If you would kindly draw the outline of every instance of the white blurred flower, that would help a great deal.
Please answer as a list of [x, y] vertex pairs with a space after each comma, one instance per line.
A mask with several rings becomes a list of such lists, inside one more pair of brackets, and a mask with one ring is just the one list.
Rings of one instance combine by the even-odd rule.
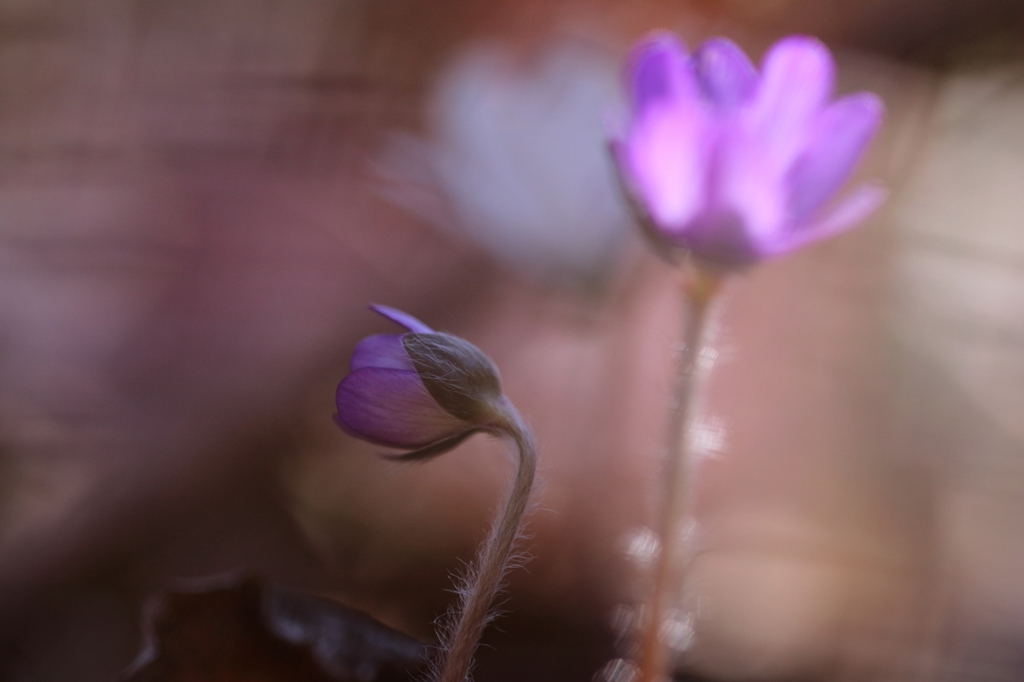
[[616, 59], [595, 47], [577, 42], [562, 42], [547, 49], [531, 69], [515, 62], [510, 53], [496, 44], [478, 44], [463, 51], [441, 74], [429, 104], [429, 131], [425, 139], [406, 134], [395, 135], [379, 160], [378, 174], [386, 183], [383, 191], [393, 201], [441, 226], [465, 234], [498, 259], [515, 268], [545, 280], [566, 281], [598, 278], [612, 263], [631, 221], [619, 194], [606, 146], [605, 118], [622, 107]]

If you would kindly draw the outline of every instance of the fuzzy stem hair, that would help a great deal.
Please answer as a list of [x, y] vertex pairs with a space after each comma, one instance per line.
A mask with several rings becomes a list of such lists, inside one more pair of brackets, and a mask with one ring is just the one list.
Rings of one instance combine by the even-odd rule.
[[521, 531], [534, 486], [537, 463], [536, 448], [531, 434], [511, 405], [506, 404], [502, 422], [494, 431], [508, 438], [512, 443], [518, 462], [514, 481], [503, 508], [496, 513], [488, 535], [478, 552], [473, 565], [460, 590], [460, 599], [451, 628], [442, 634], [441, 653], [434, 679], [438, 682], [465, 682], [470, 674], [475, 651], [482, 634], [492, 616], [491, 605], [501, 589], [504, 576], [516, 560], [515, 545]]

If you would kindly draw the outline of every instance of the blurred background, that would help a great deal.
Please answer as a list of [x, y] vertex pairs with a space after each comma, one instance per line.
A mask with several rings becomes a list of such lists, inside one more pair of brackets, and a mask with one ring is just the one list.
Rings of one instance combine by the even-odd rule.
[[527, 546], [533, 560], [511, 576], [507, 611], [481, 653], [478, 680], [626, 682], [622, 665], [657, 473], [679, 304], [669, 268], [648, 252], [618, 197], [604, 150], [605, 130], [621, 118], [620, 61], [631, 43], [652, 27], [669, 27], [693, 45], [710, 35], [727, 34], [756, 56], [784, 33], [812, 32], [835, 49], [842, 92], [873, 89], [887, 101], [888, 119], [860, 174], [882, 179], [893, 191], [885, 208], [858, 230], [734, 279], [721, 309], [694, 509], [697, 532], [680, 643], [680, 676], [695, 680], [1003, 681], [1024, 679], [1024, 44], [1024, 5], [1014, 0], [432, 0], [45, 0], [1, 0], [0, 28], [0, 679], [20, 682], [109, 681], [135, 657], [142, 601], [171, 580], [248, 569], [286, 586], [331, 596], [425, 640], [451, 598], [448, 576], [471, 557], [508, 473], [498, 445], [482, 437], [426, 466], [398, 466], [340, 432], [331, 421], [333, 392], [360, 337], [391, 328], [364, 308], [368, 301], [394, 305], [478, 344], [501, 366], [507, 392], [534, 426], [542, 449], [544, 482]]

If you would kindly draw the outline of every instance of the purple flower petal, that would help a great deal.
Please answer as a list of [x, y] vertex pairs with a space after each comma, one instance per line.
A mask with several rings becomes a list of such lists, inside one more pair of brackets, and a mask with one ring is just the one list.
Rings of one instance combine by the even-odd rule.
[[399, 448], [421, 448], [465, 430], [466, 424], [443, 410], [430, 395], [416, 372], [387, 368], [365, 367], [351, 373], [339, 384], [336, 395], [337, 411], [336, 420], [341, 427], [353, 436], [382, 445]]
[[713, 212], [707, 212], [688, 226], [686, 231], [680, 235], [679, 241], [681, 245], [698, 255], [702, 262], [724, 268], [742, 267], [756, 263], [763, 257], [761, 245], [753, 240], [740, 215], [732, 210], [717, 210]]
[[751, 123], [768, 145], [769, 152], [781, 166], [788, 166], [801, 148], [807, 129], [831, 94], [834, 80], [834, 65], [830, 52], [821, 42], [811, 37], [795, 36], [778, 41], [767, 53], [763, 62], [761, 83], [751, 103]]
[[884, 108], [879, 98], [870, 93], [859, 93], [830, 104], [819, 117], [810, 134], [807, 148], [797, 159], [790, 172], [789, 181], [791, 189], [790, 210], [794, 221], [801, 222], [809, 217], [846, 181], [880, 124]]
[[434, 330], [416, 318], [397, 309], [382, 305], [377, 304], [373, 304], [368, 307], [375, 312], [385, 317], [412, 332], [425, 333], [433, 333]]
[[403, 334], [377, 334], [365, 338], [354, 348], [350, 362], [350, 372], [367, 367], [388, 368], [415, 371], [415, 366], [405, 349], [402, 340]]
[[791, 234], [788, 240], [777, 248], [775, 253], [784, 253], [835, 235], [856, 225], [865, 219], [884, 202], [888, 194], [887, 190], [877, 184], [867, 183], [857, 188], [813, 223], [800, 227]]
[[651, 34], [635, 46], [631, 53], [629, 60], [628, 74], [633, 97], [634, 110], [640, 115], [653, 103], [690, 96], [696, 92], [696, 84], [685, 48], [672, 33], [658, 31]]
[[757, 72], [743, 51], [733, 42], [724, 38], [714, 38], [703, 43], [694, 55], [696, 71], [700, 88], [705, 97], [717, 107], [724, 110], [733, 109], [747, 101], [753, 93], [757, 84]]
[[715, 204], [720, 212], [734, 214], [740, 217], [751, 240], [756, 243], [768, 242], [776, 238], [785, 216], [785, 206], [781, 172], [770, 151], [762, 141], [754, 137], [741, 124], [724, 128], [717, 153], [717, 182], [715, 194]]
[[705, 114], [695, 100], [673, 104], [653, 105], [637, 122], [621, 149], [626, 165], [625, 172], [651, 218], [669, 233], [677, 229], [701, 210], [706, 198], [706, 170], [711, 142]]

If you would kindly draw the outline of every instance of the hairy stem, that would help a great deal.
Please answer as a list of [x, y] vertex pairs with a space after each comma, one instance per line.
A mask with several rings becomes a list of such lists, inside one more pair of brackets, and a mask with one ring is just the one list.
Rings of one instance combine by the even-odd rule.
[[464, 682], [469, 674], [474, 653], [484, 629], [489, 621], [491, 605], [502, 584], [502, 580], [510, 565], [516, 540], [519, 536], [534, 485], [537, 461], [535, 445], [529, 431], [511, 405], [499, 431], [511, 439], [519, 459], [514, 483], [503, 508], [496, 514], [487, 538], [478, 553], [472, 570], [466, 579], [454, 627], [444, 638], [437, 682]]
[[712, 274], [698, 273], [695, 279], [687, 280], [684, 286], [685, 299], [683, 345], [677, 362], [673, 404], [669, 424], [663, 474], [663, 488], [657, 528], [660, 545], [653, 569], [653, 584], [645, 610], [639, 644], [638, 661], [640, 671], [638, 682], [660, 682], [667, 675], [670, 662], [668, 648], [662, 640], [664, 624], [678, 594], [682, 578], [681, 526], [685, 517], [690, 468], [689, 435], [695, 418], [694, 409], [701, 383], [700, 356], [707, 331], [710, 306], [718, 287], [718, 279]]

